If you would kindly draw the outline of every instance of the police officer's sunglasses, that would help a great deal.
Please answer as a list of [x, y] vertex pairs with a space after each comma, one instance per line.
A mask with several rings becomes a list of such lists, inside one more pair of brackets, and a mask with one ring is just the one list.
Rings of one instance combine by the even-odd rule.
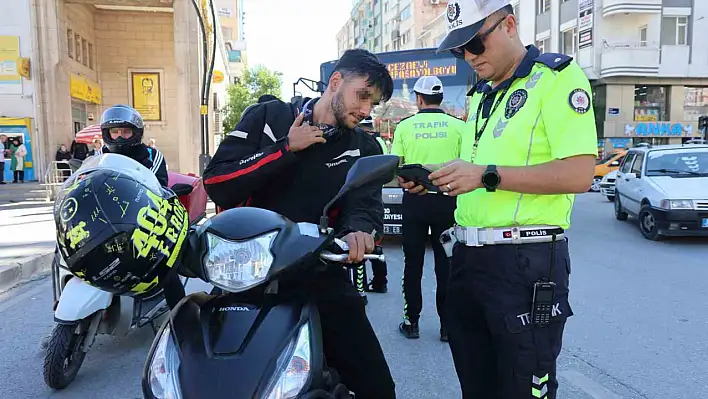
[[473, 37], [470, 41], [463, 45], [459, 47], [450, 50], [456, 58], [464, 59], [465, 54], [465, 50], [469, 51], [470, 53], [475, 55], [479, 55], [483, 54], [486, 50], [484, 43], [484, 41], [488, 35], [492, 33], [506, 18], [506, 16], [497, 21], [495, 24], [483, 33], [480, 33]]

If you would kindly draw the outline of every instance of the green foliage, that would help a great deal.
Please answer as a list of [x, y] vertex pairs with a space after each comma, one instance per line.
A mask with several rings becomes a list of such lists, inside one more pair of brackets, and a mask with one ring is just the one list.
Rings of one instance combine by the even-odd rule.
[[282, 73], [269, 70], [266, 66], [259, 65], [254, 68], [245, 70], [240, 82], [230, 85], [227, 90], [228, 101], [222, 112], [224, 113], [223, 124], [224, 132], [230, 132], [234, 130], [243, 113], [248, 106], [255, 104], [260, 96], [266, 94], [274, 95], [279, 98], [281, 97]]

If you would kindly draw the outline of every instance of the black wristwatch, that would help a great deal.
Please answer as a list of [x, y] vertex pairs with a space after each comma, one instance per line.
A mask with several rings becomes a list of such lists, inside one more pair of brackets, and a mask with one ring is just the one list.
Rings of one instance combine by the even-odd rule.
[[501, 179], [497, 169], [496, 165], [488, 165], [485, 171], [482, 175], [482, 183], [486, 189], [487, 192], [495, 192], [501, 181]]

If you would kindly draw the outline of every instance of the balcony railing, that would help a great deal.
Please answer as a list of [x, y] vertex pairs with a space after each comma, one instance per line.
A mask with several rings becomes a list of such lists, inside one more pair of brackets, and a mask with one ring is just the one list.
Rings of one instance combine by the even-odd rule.
[[615, 42], [613, 43], [603, 42], [601, 58], [601, 69], [600, 73], [603, 78], [615, 76], [650, 76], [659, 74], [660, 54], [660, 50], [658, 44], [653, 42], [635, 43], [637, 42]]
[[603, 0], [602, 7], [602, 15], [605, 17], [616, 14], [633, 13], [661, 13], [662, 9], [662, 0]]

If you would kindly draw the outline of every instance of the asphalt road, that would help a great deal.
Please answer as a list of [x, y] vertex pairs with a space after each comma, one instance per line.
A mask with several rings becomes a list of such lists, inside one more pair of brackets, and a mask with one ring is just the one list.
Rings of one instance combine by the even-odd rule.
[[[563, 350], [559, 363], [562, 399], [708, 398], [708, 344], [704, 334], [708, 323], [708, 291], [705, 287], [708, 280], [708, 239], [673, 239], [662, 242], [650, 242], [641, 237], [634, 220], [623, 222], [614, 220], [612, 205], [597, 194], [585, 194], [578, 198], [573, 216], [573, 227], [569, 234], [572, 254], [571, 303], [575, 314], [568, 322]], [[149, 328], [119, 339], [101, 336], [89, 353], [78, 377], [69, 388], [61, 392], [54, 392], [45, 387], [42, 377], [43, 354], [39, 348], [40, 340], [52, 327], [50, 280], [44, 279], [14, 289], [0, 298], [0, 399], [50, 398], [141, 398], [140, 375], [152, 337]], [[392, 369], [400, 398], [460, 398], [459, 388], [447, 345], [438, 341], [438, 326], [434, 303], [435, 282], [431, 267], [427, 268], [424, 280], [424, 309], [421, 322], [421, 339], [414, 341], [405, 340], [396, 330], [403, 310], [400, 289], [402, 258], [399, 248], [393, 242], [385, 249], [389, 260], [389, 294], [370, 294], [368, 310]]]

